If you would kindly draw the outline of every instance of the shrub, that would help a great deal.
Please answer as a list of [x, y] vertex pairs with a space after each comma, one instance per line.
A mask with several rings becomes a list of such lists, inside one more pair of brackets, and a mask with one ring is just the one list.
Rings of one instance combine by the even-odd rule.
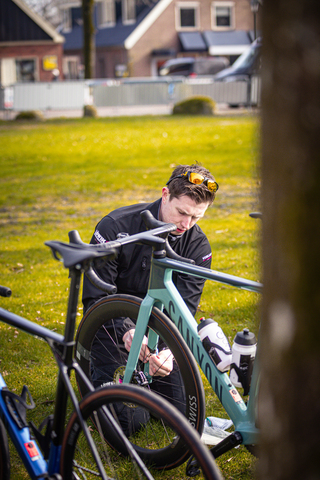
[[215, 107], [215, 103], [210, 97], [204, 96], [194, 96], [182, 101], [175, 104], [173, 110], [173, 114], [199, 115], [214, 115]]
[[98, 113], [96, 107], [92, 105], [85, 105], [83, 109], [83, 117], [94, 117], [94, 118], [98, 117]]
[[33, 110], [29, 111], [23, 111], [18, 114], [15, 118], [15, 120], [26, 120], [31, 121], [29, 120], [39, 121], [43, 121], [44, 119], [43, 115], [41, 111], [36, 111]]

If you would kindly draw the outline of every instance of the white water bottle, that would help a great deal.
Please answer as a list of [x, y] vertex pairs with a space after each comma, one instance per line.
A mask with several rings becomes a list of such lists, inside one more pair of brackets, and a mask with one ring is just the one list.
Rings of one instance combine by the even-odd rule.
[[232, 353], [230, 345], [227, 338], [222, 330], [219, 326], [217, 322], [211, 319], [201, 319], [201, 323], [198, 325], [197, 330], [204, 347], [215, 364], [220, 371], [224, 372], [228, 370], [230, 366], [232, 357]]
[[234, 386], [239, 387], [243, 387], [247, 392], [249, 389], [253, 363], [255, 357], [257, 344], [255, 335], [246, 328], [244, 330], [236, 334], [232, 348], [232, 362], [230, 372], [230, 379]]

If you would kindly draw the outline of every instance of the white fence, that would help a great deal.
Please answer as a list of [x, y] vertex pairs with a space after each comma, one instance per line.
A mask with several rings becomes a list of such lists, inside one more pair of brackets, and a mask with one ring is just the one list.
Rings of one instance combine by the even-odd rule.
[[194, 79], [142, 79], [108, 80], [38, 83], [22, 83], [8, 87], [2, 91], [3, 100], [0, 104], [0, 109], [7, 109], [16, 111], [39, 110], [43, 111], [50, 110], [67, 110], [82, 109], [84, 105], [92, 104], [98, 107], [104, 107], [156, 105], [169, 105], [195, 95], [203, 95], [211, 97], [215, 102], [232, 105], [260, 105], [260, 81], [258, 77], [252, 78], [250, 82], [215, 82], [211, 79], [200, 78]]

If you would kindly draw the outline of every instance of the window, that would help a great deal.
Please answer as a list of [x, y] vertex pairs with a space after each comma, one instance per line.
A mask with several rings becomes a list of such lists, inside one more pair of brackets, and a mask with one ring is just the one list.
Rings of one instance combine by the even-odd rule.
[[212, 5], [212, 28], [216, 30], [226, 30], [233, 29], [235, 24], [234, 19], [234, 2], [214, 2]]
[[130, 23], [134, 23], [136, 20], [136, 5], [135, 0], [122, 0], [122, 23], [126, 24]]
[[68, 8], [66, 8], [62, 10], [63, 26], [63, 31], [65, 31], [66, 32], [71, 30], [71, 23], [72, 25], [71, 18], [71, 10]]
[[176, 30], [194, 30], [200, 28], [199, 21], [199, 4], [195, 2], [179, 2], [176, 6]]
[[110, 26], [115, 24], [115, 1], [113, 0], [103, 0], [97, 3], [97, 22], [99, 27], [108, 25]]
[[36, 79], [36, 60], [34, 59], [16, 59], [16, 74], [17, 82], [34, 82]]

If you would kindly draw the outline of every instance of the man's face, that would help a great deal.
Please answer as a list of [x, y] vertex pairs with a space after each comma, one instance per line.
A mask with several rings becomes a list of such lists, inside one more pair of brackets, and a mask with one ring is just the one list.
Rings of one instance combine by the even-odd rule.
[[205, 212], [209, 205], [207, 202], [205, 202], [198, 204], [188, 196], [184, 195], [170, 200], [170, 195], [167, 187], [163, 187], [162, 194], [162, 201], [160, 211], [160, 220], [167, 223], [173, 223], [177, 225], [177, 230], [171, 233], [174, 235], [180, 235], [191, 228], [199, 220], [203, 217]]

